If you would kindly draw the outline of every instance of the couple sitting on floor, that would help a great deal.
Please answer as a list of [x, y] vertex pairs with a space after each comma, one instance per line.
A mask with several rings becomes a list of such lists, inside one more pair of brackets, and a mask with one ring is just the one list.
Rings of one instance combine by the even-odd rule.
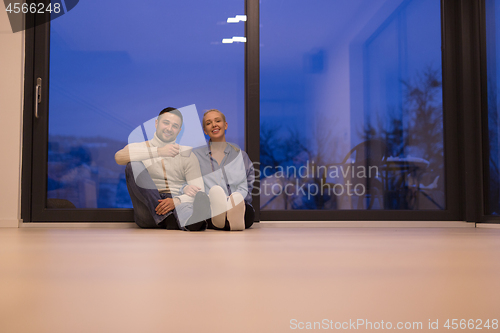
[[214, 109], [205, 112], [202, 124], [204, 132], [210, 139], [207, 145], [194, 149], [176, 144], [176, 139], [182, 128], [183, 116], [179, 110], [169, 107], [160, 112], [155, 122], [155, 131], [154, 138], [145, 142], [129, 144], [115, 154], [115, 159], [118, 164], [126, 166], [125, 172], [127, 185], [134, 209], [134, 217], [137, 225], [143, 228], [162, 228], [178, 230], [202, 231], [206, 229], [227, 230], [244, 230], [253, 224], [254, 210], [251, 204], [251, 193], [255, 177], [253, 166], [246, 153], [234, 145], [226, 142], [225, 131], [228, 126], [224, 114]]

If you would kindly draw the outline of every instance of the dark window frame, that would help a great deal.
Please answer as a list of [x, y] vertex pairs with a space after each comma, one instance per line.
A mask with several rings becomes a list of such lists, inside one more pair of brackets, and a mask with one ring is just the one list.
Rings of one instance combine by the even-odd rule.
[[493, 215], [489, 214], [489, 194], [490, 186], [489, 179], [490, 171], [489, 167], [490, 151], [489, 141], [488, 96], [487, 48], [486, 7], [486, 0], [481, 0], [479, 4], [478, 20], [479, 32], [480, 69], [481, 91], [481, 109], [483, 112], [481, 113], [482, 133], [482, 188], [481, 192], [483, 200], [480, 208], [479, 221], [487, 223], [500, 223], [500, 216]]
[[[484, 201], [482, 185], [483, 175], [481, 145], [481, 112], [474, 112], [482, 107], [480, 93], [481, 78], [479, 74], [480, 58], [476, 53], [479, 41], [473, 39], [479, 34], [480, 10], [478, 2], [474, 0], [442, 0], [443, 90], [443, 117], [446, 171], [446, 210], [441, 211], [381, 210], [347, 210], [321, 211], [297, 210], [260, 212], [260, 220], [296, 220], [300, 221], [323, 220], [384, 220], [388, 221], [443, 220], [483, 221], [487, 218], [481, 213]], [[49, 24], [27, 29], [25, 36], [26, 52], [23, 125], [22, 216], [24, 222], [89, 222], [114, 222], [133, 221], [133, 209], [85, 209], [49, 210], [45, 208], [46, 178], [38, 179], [37, 175], [46, 175], [47, 164], [39, 162], [47, 160], [48, 112], [48, 88]], [[259, 161], [260, 106], [259, 49], [259, 0], [246, 0], [245, 9], [248, 18], [245, 29], [247, 40], [245, 51], [245, 147], [252, 161]], [[39, 119], [35, 120], [33, 114], [34, 83], [37, 77], [45, 78]], [[255, 196], [254, 204], [259, 218], [259, 198]], [[464, 156], [475, 156], [480, 158], [464, 158]]]
[[459, 110], [459, 99], [456, 68], [459, 60], [456, 56], [461, 36], [456, 24], [456, 17], [459, 12], [456, 1], [441, 0], [442, 23], [442, 66], [443, 88], [443, 126], [445, 154], [446, 196], [446, 210], [332, 210], [328, 211], [310, 210], [287, 210], [261, 211], [261, 220], [273, 220], [325, 221], [334, 220], [399, 221], [403, 220], [412, 221], [437, 220], [441, 221], [450, 220], [462, 220], [462, 214], [460, 202], [461, 185], [455, 180], [459, 178], [460, 171], [457, 166], [458, 154], [458, 145], [453, 144], [458, 136], [458, 118], [454, 112]]

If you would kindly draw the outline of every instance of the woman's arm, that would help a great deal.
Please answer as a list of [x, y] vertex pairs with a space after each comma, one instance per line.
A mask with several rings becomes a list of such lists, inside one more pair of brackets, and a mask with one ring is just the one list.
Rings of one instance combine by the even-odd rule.
[[247, 203], [250, 203], [252, 200], [252, 192], [253, 186], [255, 179], [255, 175], [253, 165], [247, 155], [244, 151], [240, 151], [237, 157], [230, 163], [224, 167], [228, 182], [233, 192], [237, 192], [241, 194]]
[[245, 197], [245, 201], [250, 204], [252, 200], [252, 191], [254, 187], [255, 177], [255, 172], [253, 164], [246, 153], [246, 152], [242, 151], [242, 153], [244, 160], [246, 172], [246, 174], [247, 184], [246, 182], [248, 194], [247, 192], [247, 197]]

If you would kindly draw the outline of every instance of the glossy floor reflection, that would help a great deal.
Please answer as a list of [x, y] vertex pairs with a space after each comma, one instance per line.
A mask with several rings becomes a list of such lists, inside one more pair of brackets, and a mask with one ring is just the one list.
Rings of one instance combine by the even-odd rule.
[[[500, 229], [456, 228], [370, 228], [360, 229], [338, 228], [257, 228], [241, 232], [217, 232], [191, 233], [176, 231], [130, 229], [62, 229], [23, 228], [0, 230], [0, 332], [72, 333], [79, 332], [290, 332], [296, 323], [332, 321], [333, 325], [360, 319], [374, 323], [422, 322], [422, 332], [429, 331], [428, 322], [439, 320], [439, 331], [448, 331], [444, 326], [446, 319], [500, 319]], [[360, 326], [357, 331], [371, 331], [364, 326]]]

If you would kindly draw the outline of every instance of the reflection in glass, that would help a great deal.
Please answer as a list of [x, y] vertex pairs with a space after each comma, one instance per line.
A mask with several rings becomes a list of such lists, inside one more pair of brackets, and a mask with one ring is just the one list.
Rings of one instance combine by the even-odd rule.
[[387, 209], [430, 210], [445, 209], [442, 102], [440, 0], [355, 0], [351, 1], [323, 0], [312, 3], [296, 0], [287, 1], [263, 0], [261, 4], [261, 119], [260, 148], [261, 210], [301, 209]]
[[126, 145], [130, 132], [168, 106], [180, 107], [195, 104], [201, 118], [205, 110], [215, 108], [224, 112], [230, 125], [227, 137], [232, 142], [244, 147], [244, 43], [222, 44], [223, 39], [244, 35], [244, 21], [228, 24], [227, 19], [244, 13], [244, 1], [227, 0], [211, 2], [193, 0], [181, 1], [152, 1], [138, 5], [135, 1], [90, 1], [81, 1], [71, 12], [52, 21], [50, 35], [49, 134], [47, 208], [132, 208], [125, 182], [124, 167], [115, 164], [114, 153]]
[[500, 62], [500, 1], [496, 0], [486, 0], [485, 4], [486, 8], [486, 42], [487, 68], [488, 126], [489, 162], [487, 173], [486, 186], [486, 209], [485, 213], [488, 215], [500, 215], [500, 173], [499, 169], [500, 163], [500, 134], [499, 121], [500, 101], [499, 86], [498, 82], [500, 66], [497, 66]]

